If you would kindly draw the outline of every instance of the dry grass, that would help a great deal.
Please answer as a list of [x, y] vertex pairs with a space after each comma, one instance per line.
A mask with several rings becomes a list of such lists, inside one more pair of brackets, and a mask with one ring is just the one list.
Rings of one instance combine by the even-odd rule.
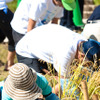
[[[1, 43], [0, 46], [0, 81], [4, 80], [7, 76], [8, 75], [8, 71], [4, 71], [4, 67], [6, 63], [7, 59], [8, 49], [8, 44], [6, 43]], [[15, 62], [17, 62], [16, 58], [15, 57]]]
[[[81, 82], [85, 80], [87, 84], [88, 88], [89, 100], [91, 100], [93, 95], [95, 94], [99, 95], [98, 96], [100, 100], [100, 70], [97, 71], [97, 70], [99, 66], [95, 66], [96, 64], [90, 61], [84, 61], [83, 63], [76, 59], [75, 58], [70, 67], [71, 68], [71, 72], [70, 74], [71, 76], [69, 80], [70, 80], [67, 87], [64, 89], [63, 94], [60, 94], [60, 91], [59, 94], [58, 94], [60, 98], [61, 96], [61, 100], [77, 100], [76, 97], [76, 96], [79, 97], [79, 100], [85, 100], [84, 97], [82, 89]], [[52, 87], [53, 87], [58, 83], [60, 82], [57, 82], [53, 74], [50, 77], [47, 73], [46, 77]], [[64, 85], [66, 84], [65, 82]], [[59, 78], [60, 80], [60, 77]]]
[[3, 66], [1, 67], [0, 68], [0, 81], [4, 80], [7, 76], [8, 75], [8, 71], [4, 71], [4, 66]]
[[6, 71], [4, 71], [4, 67], [6, 62], [8, 49], [8, 45], [6, 44], [2, 44], [4, 43], [0, 44], [0, 65], [1, 63], [0, 68], [0, 81], [4, 80], [7, 76], [8, 74], [8, 72]]

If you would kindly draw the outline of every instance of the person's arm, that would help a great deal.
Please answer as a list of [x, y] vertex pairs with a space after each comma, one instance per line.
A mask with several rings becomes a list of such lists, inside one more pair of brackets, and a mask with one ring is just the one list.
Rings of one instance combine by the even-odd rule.
[[35, 26], [36, 22], [37, 21], [33, 20], [30, 18], [28, 23], [27, 32], [31, 31]]
[[51, 23], [58, 24], [58, 22], [59, 18], [54, 18]]
[[38, 86], [42, 89], [42, 93], [46, 100], [60, 100], [57, 95], [56, 97], [56, 94], [52, 93], [52, 89], [50, 85], [48, 83], [47, 79], [42, 75], [38, 73], [37, 74], [37, 78], [36, 82]]
[[42, 75], [38, 73], [37, 74], [37, 78], [36, 82], [38, 86], [42, 89], [42, 93], [44, 96], [50, 94], [52, 92], [52, 88], [51, 87], [48, 83], [47, 79]]

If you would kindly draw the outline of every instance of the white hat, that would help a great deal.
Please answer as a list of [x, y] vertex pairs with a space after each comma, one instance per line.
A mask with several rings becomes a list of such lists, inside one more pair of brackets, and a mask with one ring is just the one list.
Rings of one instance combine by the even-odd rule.
[[10, 68], [8, 77], [7, 78], [4, 84], [4, 89], [7, 94], [14, 100], [34, 100], [38, 98], [42, 93], [42, 90], [37, 86], [36, 82], [37, 76], [35, 71], [24, 64], [22, 63], [18, 63], [14, 65]]

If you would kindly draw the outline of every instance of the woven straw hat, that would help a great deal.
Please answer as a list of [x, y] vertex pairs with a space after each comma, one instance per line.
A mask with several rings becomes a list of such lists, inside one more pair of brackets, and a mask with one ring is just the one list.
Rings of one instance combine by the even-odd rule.
[[14, 65], [10, 68], [8, 77], [7, 78], [4, 84], [4, 89], [7, 94], [14, 100], [34, 100], [36, 99], [41, 95], [42, 91], [37, 85], [36, 82], [37, 76], [35, 71], [24, 64], [22, 63], [18, 63]]

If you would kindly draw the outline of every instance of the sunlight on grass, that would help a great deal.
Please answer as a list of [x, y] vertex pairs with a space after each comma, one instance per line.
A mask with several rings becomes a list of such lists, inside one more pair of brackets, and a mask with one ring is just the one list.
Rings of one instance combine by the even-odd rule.
[[12, 2], [8, 3], [7, 4], [9, 9], [13, 12], [16, 10], [17, 4], [17, 0], [13, 0]]
[[[7, 58], [8, 45], [9, 44], [0, 44], [0, 60], [3, 64], [4, 62], [4, 65], [5, 65]], [[6, 71], [4, 71], [4, 67], [5, 66], [0, 66], [0, 81], [4, 80], [6, 78], [8, 74], [8, 72]]]
[[[4, 71], [4, 67], [6, 63], [7, 59], [8, 49], [8, 44], [7, 43], [3, 44], [4, 43], [0, 44], [0, 62], [1, 60], [0, 64], [1, 62], [5, 64], [2, 66], [0, 66], [0, 81], [5, 79], [7, 77], [8, 73], [7, 71]], [[14, 61], [15, 60], [14, 62], [17, 63], [17, 58], [15, 57]]]
[[7, 55], [8, 51], [7, 53], [8, 49], [8, 44], [0, 44], [0, 60], [4, 63], [6, 63]]
[[4, 80], [8, 75], [8, 71], [4, 71], [4, 66], [0, 67], [0, 81]]

